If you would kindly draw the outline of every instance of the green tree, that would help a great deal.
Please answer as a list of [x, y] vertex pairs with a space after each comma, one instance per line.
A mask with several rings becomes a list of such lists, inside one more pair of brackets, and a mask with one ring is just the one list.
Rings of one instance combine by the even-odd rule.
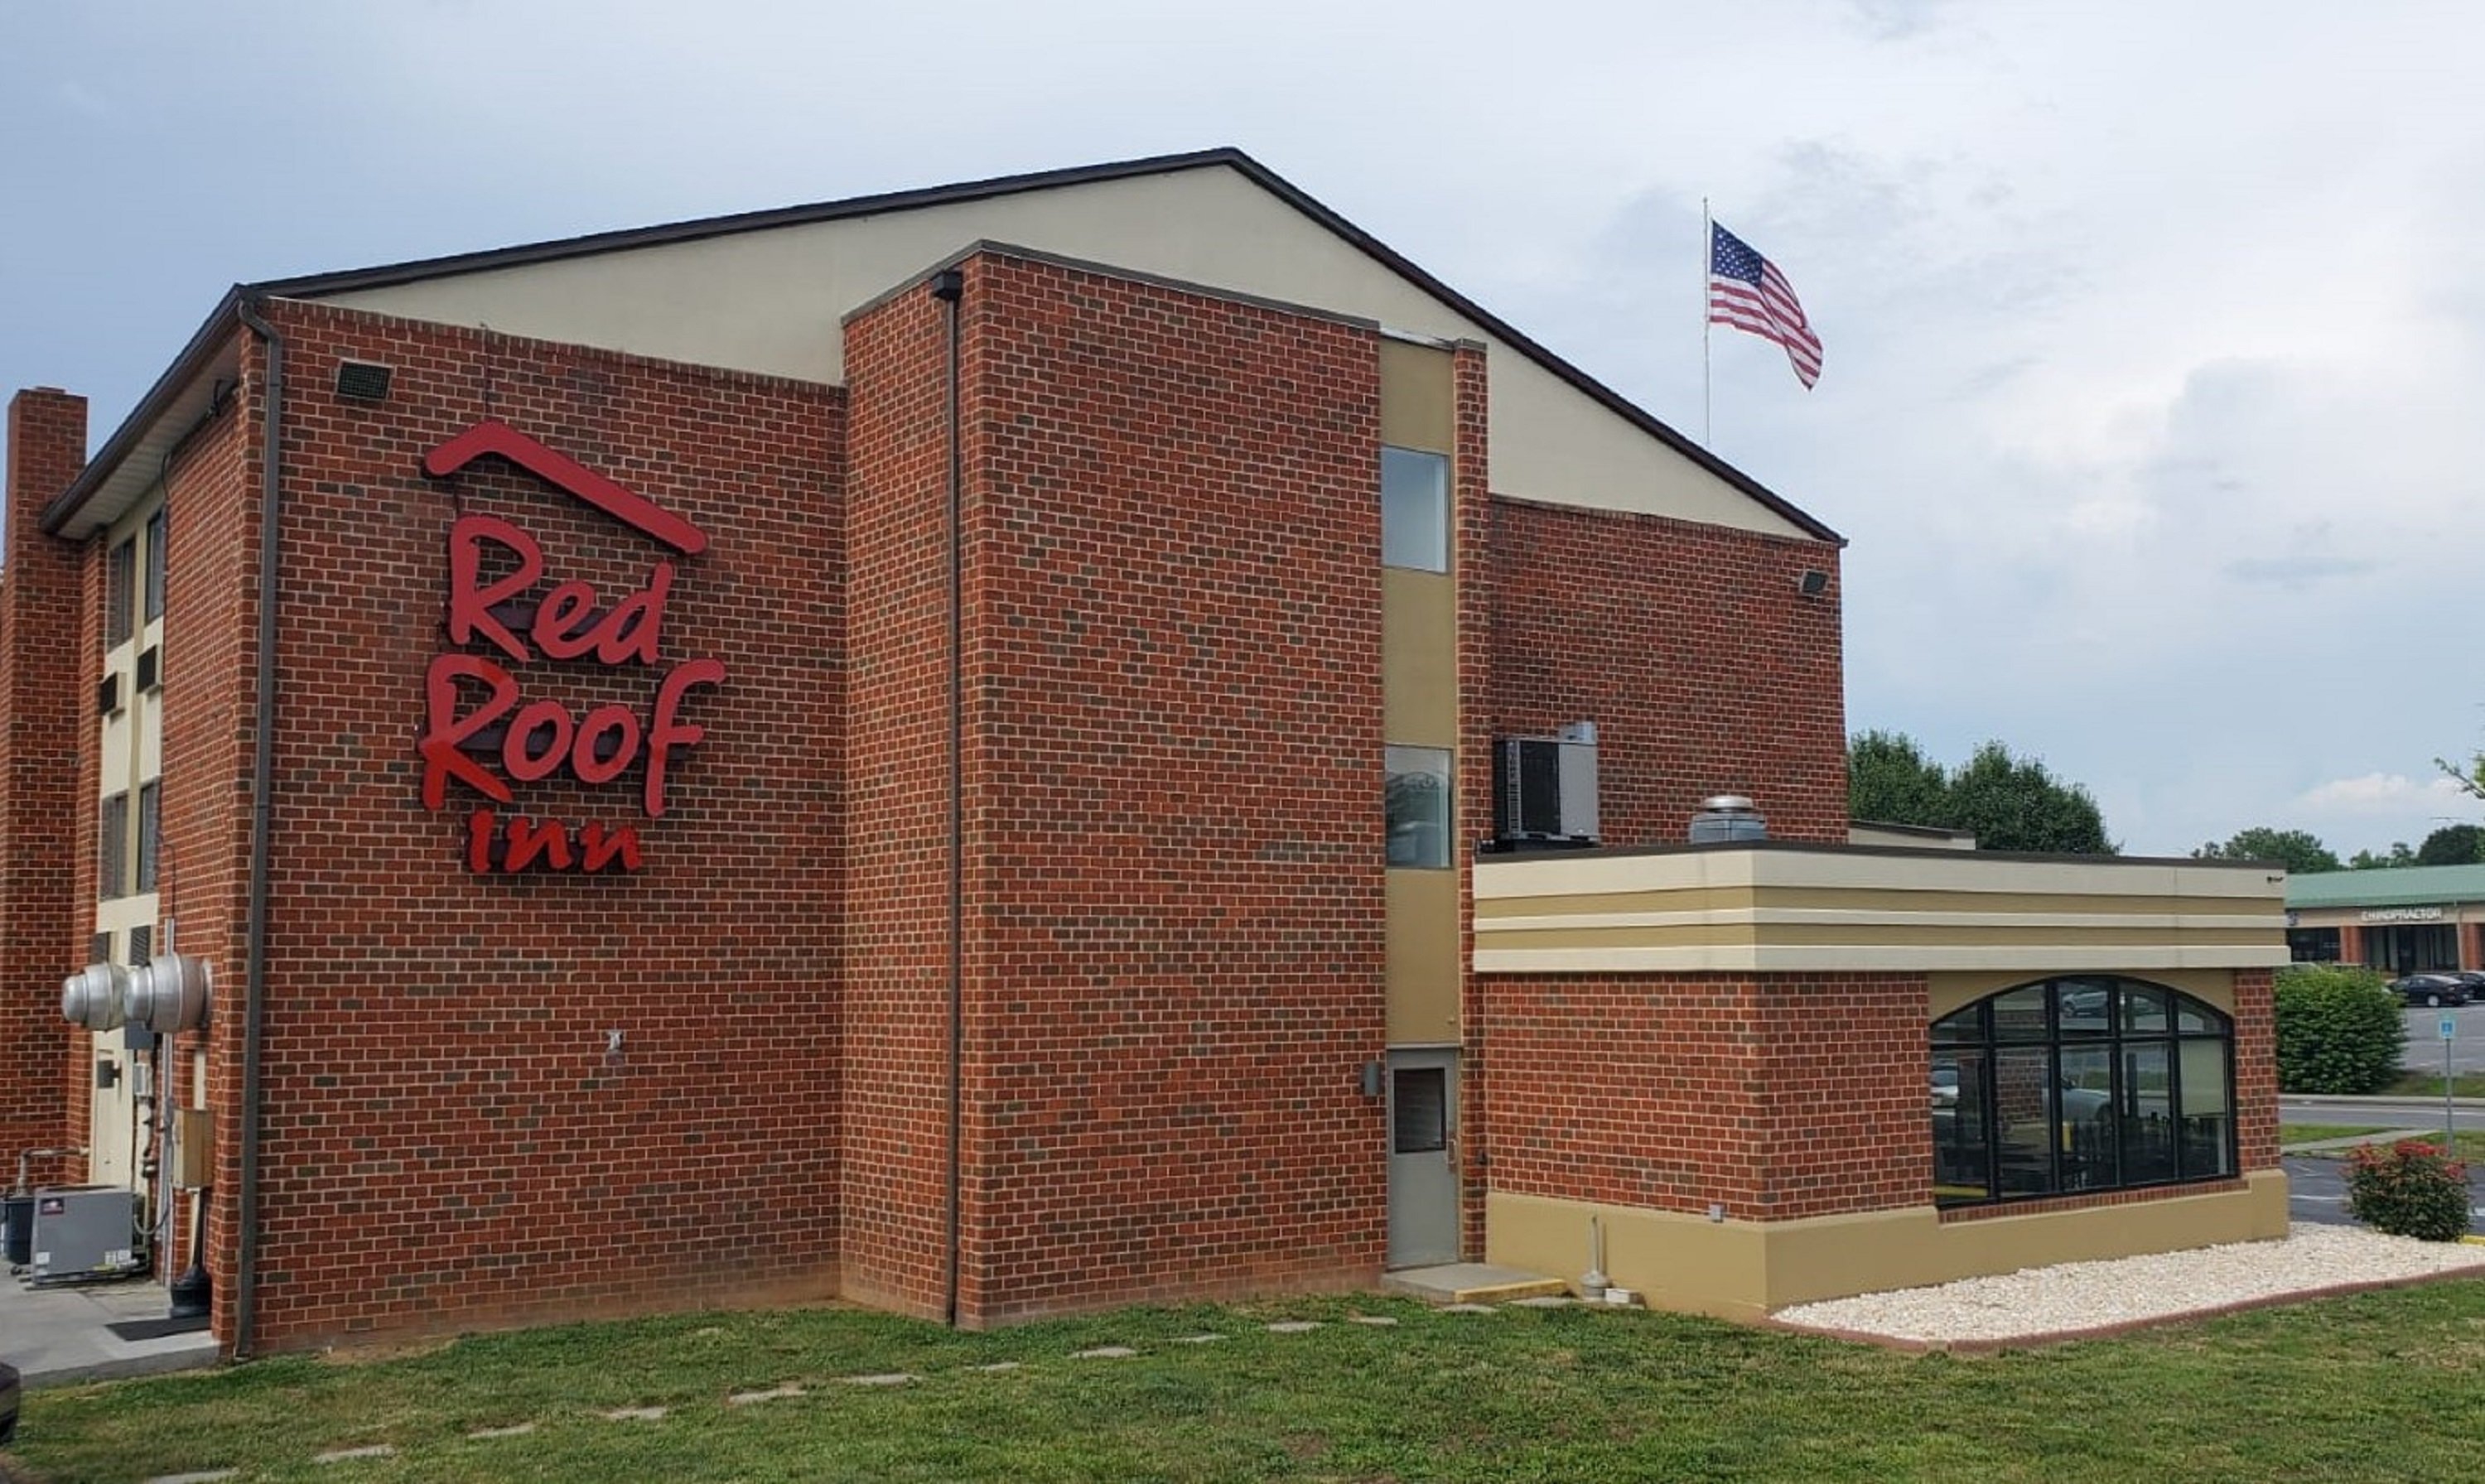
[[2485, 829], [2473, 824], [2463, 823], [2444, 826], [2431, 832], [2417, 850], [2415, 863], [2420, 865], [2460, 865], [2477, 863], [2485, 858]]
[[1980, 849], [2085, 854], [2117, 854], [2117, 848], [2106, 835], [2100, 808], [2083, 786], [2055, 779], [2040, 759], [2016, 757], [1996, 740], [1982, 744], [1966, 764], [1950, 776], [1946, 802], [1955, 826], [1974, 831]]
[[1952, 827], [1947, 805], [1948, 782], [1942, 768], [1925, 757], [1918, 743], [1905, 734], [1870, 730], [1851, 738], [1847, 757], [1850, 789], [1849, 817], [1855, 820], [1933, 827]]
[[2360, 850], [2346, 862], [2349, 870], [2395, 869], [2417, 864], [2415, 851], [2404, 842], [2393, 842], [2389, 853], [2385, 855]]
[[2265, 825], [2242, 829], [2224, 843], [2210, 842], [2191, 852], [2195, 858], [2280, 862], [2292, 874], [2310, 874], [2341, 871], [2345, 866], [2326, 845], [2310, 833], [2300, 829], [2281, 830]]

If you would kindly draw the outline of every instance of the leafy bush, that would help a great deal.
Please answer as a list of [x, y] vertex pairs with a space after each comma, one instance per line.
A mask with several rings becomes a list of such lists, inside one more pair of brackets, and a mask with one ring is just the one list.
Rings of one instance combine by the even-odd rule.
[[2367, 1094], [2382, 1089], [2397, 1075], [2407, 1034], [2400, 1001], [2376, 970], [2339, 965], [2298, 965], [2280, 971], [2275, 985], [2276, 1054], [2280, 1090], [2291, 1093]]
[[2439, 1242], [2456, 1241], [2467, 1231], [2470, 1219], [2470, 1199], [2464, 1163], [2447, 1158], [2434, 1144], [2408, 1139], [2384, 1149], [2371, 1145], [2358, 1147], [2347, 1173], [2348, 1213], [2381, 1232]]

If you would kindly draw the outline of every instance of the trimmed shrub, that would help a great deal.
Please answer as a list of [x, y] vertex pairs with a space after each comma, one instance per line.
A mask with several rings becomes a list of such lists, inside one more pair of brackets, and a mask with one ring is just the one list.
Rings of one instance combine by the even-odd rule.
[[2464, 1163], [2446, 1158], [2442, 1149], [2427, 1142], [2406, 1139], [2385, 1149], [2369, 1144], [2355, 1148], [2346, 1177], [2349, 1214], [2381, 1232], [2438, 1242], [2457, 1241], [2469, 1228], [2471, 1203]]
[[2295, 965], [2280, 971], [2275, 981], [2275, 1029], [2277, 1070], [2280, 1092], [2294, 1093], [2362, 1094], [2379, 1091], [2397, 1075], [2407, 1035], [2401, 1003], [2379, 973], [2368, 968], [2334, 965]]

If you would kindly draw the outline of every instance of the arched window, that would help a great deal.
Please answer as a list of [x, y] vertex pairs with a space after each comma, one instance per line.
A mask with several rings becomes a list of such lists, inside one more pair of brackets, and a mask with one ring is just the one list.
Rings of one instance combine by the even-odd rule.
[[2081, 975], [2028, 984], [1988, 996], [1934, 1022], [1931, 1033], [1934, 1188], [1937, 1205], [1957, 1205], [2231, 1177], [2237, 1169], [2231, 1021], [2218, 1010], [2171, 988], [2127, 978]]

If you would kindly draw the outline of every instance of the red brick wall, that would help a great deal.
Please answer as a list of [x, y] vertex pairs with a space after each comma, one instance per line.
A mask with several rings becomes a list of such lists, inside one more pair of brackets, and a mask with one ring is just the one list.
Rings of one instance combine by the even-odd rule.
[[[1494, 730], [1501, 735], [1545, 735], [1566, 721], [1598, 722], [1602, 842], [1619, 847], [1679, 843], [1703, 798], [1726, 792], [1753, 797], [1774, 837], [1843, 844], [1847, 823], [1837, 548], [1660, 517], [1598, 511], [1501, 499], [1493, 502], [1492, 555]], [[1829, 574], [1831, 585], [1819, 598], [1800, 597], [1796, 579], [1807, 568]]]
[[[79, 721], [93, 707], [92, 688], [61, 657], [79, 652], [83, 579], [80, 548], [41, 534], [39, 514], [86, 463], [86, 401], [49, 388], [14, 395], [8, 413], [5, 532], [0, 541], [0, 1182], [13, 1178], [19, 1150], [78, 1143], [84, 1138], [84, 1104], [65, 1097], [63, 1067], [86, 1039], [59, 1017], [59, 979], [84, 962], [80, 909], [93, 904], [93, 853], [73, 834], [82, 748]], [[83, 1160], [39, 1164], [31, 1172], [39, 1181], [79, 1177]]]
[[857, 317], [847, 328], [851, 672], [847, 716], [849, 869], [840, 982], [846, 1139], [838, 1214], [846, 1296], [913, 1313], [940, 1317], [945, 1307], [948, 1143], [948, 632], [946, 333], [943, 307], [920, 286]]
[[970, 522], [970, 984], [964, 1316], [969, 1323], [1150, 1296], [1368, 1281], [1385, 1247], [1381, 1104], [1359, 1093], [1358, 1071], [1384, 1044], [1377, 344], [1368, 329], [1006, 256], [979, 256], [967, 268]]
[[1489, 1018], [1484, 979], [1473, 971], [1474, 851], [1465, 844], [1489, 834], [1493, 816], [1491, 754], [1494, 721], [1493, 588], [1491, 584], [1493, 514], [1488, 465], [1489, 368], [1483, 346], [1465, 342], [1453, 350], [1454, 454], [1452, 469], [1454, 501], [1458, 695], [1461, 767], [1458, 768], [1454, 861], [1458, 871], [1461, 1041], [1458, 1083], [1462, 1253], [1479, 1259], [1484, 1253], [1493, 1129], [1490, 1107], [1491, 1066], [1487, 1034]]
[[[839, 1112], [835, 1001], [842, 645], [841, 397], [833, 390], [293, 304], [267, 308], [287, 337], [274, 835], [263, 1100], [259, 1342], [281, 1345], [363, 1328], [434, 1326], [833, 1288]], [[452, 783], [448, 813], [423, 809], [416, 746], [427, 662], [445, 649], [446, 533], [458, 512], [499, 513], [542, 541], [552, 580], [583, 577], [612, 605], [662, 556], [678, 564], [656, 666], [511, 662], [526, 696], [647, 709], [659, 674], [691, 656], [723, 658], [729, 677], [686, 706], [706, 740], [673, 758], [666, 818], [641, 816], [637, 768], [602, 790], [558, 776], [521, 788], [513, 812], [638, 826], [646, 867], [637, 876], [478, 877], [463, 865], [463, 814], [482, 799]], [[223, 694], [167, 688], [169, 801], [178, 859], [230, 860], [230, 872], [178, 881], [183, 948], [212, 957], [224, 992], [214, 1033], [224, 1189], [236, 1172], [242, 851], [234, 840], [247, 762], [257, 473], [255, 455], [223, 505], [176, 511], [171, 620], [189, 635], [167, 659], [183, 681], [232, 661]], [[423, 454], [489, 413], [701, 526], [713, 545], [682, 558], [495, 458], [444, 482], [420, 473]], [[343, 356], [393, 364], [396, 382], [382, 404], [345, 404], [329, 391]]]
[[1926, 990], [1922, 976], [1902, 974], [1490, 976], [1484, 982], [1492, 1061], [1493, 1188], [1504, 1191], [1703, 1214], [1717, 1201], [1730, 1219], [1768, 1221], [1919, 1205], [1929, 1201], [1930, 1136], [1922, 1090], [1928, 1076]]
[[2233, 973], [2234, 1015], [2233, 1020], [2239, 1168], [2245, 1172], [2279, 1170], [2281, 1164], [2279, 1152], [2278, 1083], [2275, 1058], [2274, 970], [2243, 969]]

